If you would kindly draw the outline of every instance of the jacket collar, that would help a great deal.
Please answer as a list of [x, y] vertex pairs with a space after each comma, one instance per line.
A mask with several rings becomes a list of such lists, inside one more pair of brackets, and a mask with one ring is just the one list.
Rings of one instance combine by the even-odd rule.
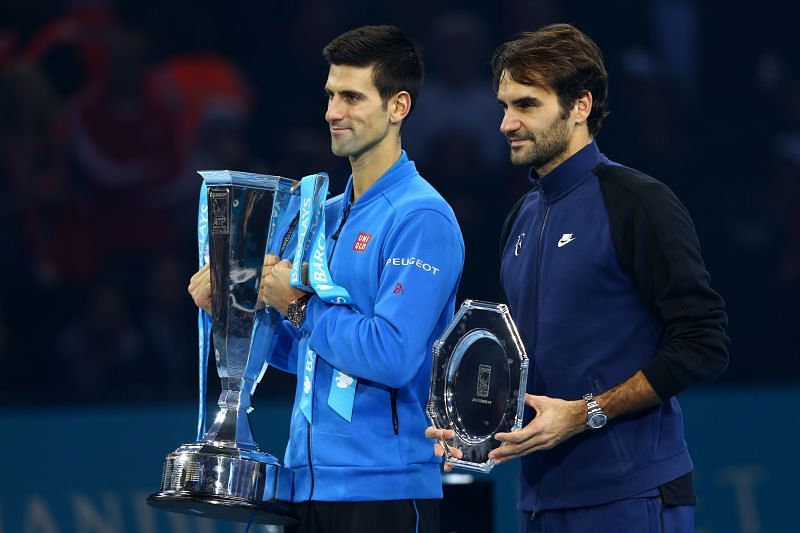
[[384, 173], [367, 191], [362, 194], [357, 203], [352, 204], [353, 188], [353, 177], [351, 173], [344, 193], [345, 205], [356, 208], [369, 203], [400, 182], [417, 173], [416, 167], [413, 161], [409, 159], [405, 150], [401, 150], [401, 155], [397, 162]]
[[535, 170], [531, 168], [529, 178], [535, 189], [541, 190], [546, 199], [551, 203], [563, 196], [589, 176], [594, 168], [598, 166], [604, 159], [595, 141], [592, 142], [574, 154], [545, 176], [540, 179]]

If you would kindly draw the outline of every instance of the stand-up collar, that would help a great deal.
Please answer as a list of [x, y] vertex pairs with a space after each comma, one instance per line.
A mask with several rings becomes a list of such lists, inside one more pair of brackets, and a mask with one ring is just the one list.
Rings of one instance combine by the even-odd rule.
[[[406, 178], [417, 173], [414, 162], [409, 159], [405, 150], [401, 150], [401, 155], [397, 162], [393, 165], [366, 191], [360, 197], [353, 207], [359, 207], [370, 202], [392, 187]], [[352, 204], [353, 190], [353, 175], [351, 174], [348, 180], [344, 195], [346, 205]]]
[[590, 175], [591, 171], [603, 161], [603, 157], [596, 144], [593, 140], [592, 142], [568, 158], [544, 177], [539, 178], [534, 168], [530, 170], [529, 179], [534, 186], [542, 191], [545, 197], [552, 202], [564, 195]]

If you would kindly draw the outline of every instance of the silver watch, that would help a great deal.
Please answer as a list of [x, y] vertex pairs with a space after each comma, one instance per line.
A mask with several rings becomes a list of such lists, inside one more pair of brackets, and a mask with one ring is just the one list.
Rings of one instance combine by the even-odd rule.
[[589, 429], [599, 429], [606, 425], [608, 418], [606, 414], [596, 401], [592, 393], [587, 393], [583, 398], [587, 406], [587, 420], [586, 424]]

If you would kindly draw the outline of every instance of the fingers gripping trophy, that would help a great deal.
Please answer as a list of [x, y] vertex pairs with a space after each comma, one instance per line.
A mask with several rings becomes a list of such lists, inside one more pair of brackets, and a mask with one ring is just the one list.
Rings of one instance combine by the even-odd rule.
[[[197, 441], [183, 445], [165, 458], [160, 492], [148, 497], [148, 504], [165, 510], [226, 520], [270, 524], [288, 524], [294, 522], [289, 513], [293, 473], [281, 465], [274, 456], [261, 450], [254, 439], [250, 419], [252, 394], [266, 367], [275, 325], [279, 318], [276, 311], [267, 309], [265, 318], [256, 319], [261, 272], [265, 253], [280, 254], [288, 243], [299, 209], [298, 182], [286, 178], [230, 171], [202, 171], [205, 194], [201, 193], [198, 231], [201, 267], [207, 247], [211, 273], [212, 314], [200, 314], [200, 409]], [[205, 372], [211, 330], [213, 330], [213, 351], [222, 389], [218, 402], [219, 409], [210, 428], [205, 431]], [[258, 324], [257, 342], [252, 341]]]

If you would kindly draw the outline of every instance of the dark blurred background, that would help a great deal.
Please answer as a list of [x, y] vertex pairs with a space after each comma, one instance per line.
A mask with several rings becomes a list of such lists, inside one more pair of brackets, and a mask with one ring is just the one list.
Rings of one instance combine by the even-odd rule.
[[[498, 232], [506, 211], [528, 187], [525, 169], [511, 167], [498, 127], [501, 114], [490, 86], [489, 60], [495, 46], [517, 33], [555, 21], [570, 21], [586, 31], [603, 48], [610, 73], [611, 115], [598, 139], [602, 150], [613, 159], [651, 174], [671, 186], [693, 214], [713, 284], [728, 301], [732, 347], [730, 368], [718, 383], [798, 380], [800, 373], [796, 303], [800, 282], [800, 74], [789, 3], [766, 0], [756, 10], [720, 13], [718, 4], [685, 0], [582, 2], [553, 0], [481, 2], [409, 1], [400, 6], [353, 0], [309, 1], [290, 6], [261, 2], [200, 3], [187, 1], [5, 0], [0, 6], [0, 254], [3, 275], [0, 279], [0, 403], [7, 405], [155, 402], [193, 397], [195, 389], [195, 315], [185, 287], [196, 267], [195, 224], [199, 169], [234, 169], [298, 177], [321, 169], [331, 173], [334, 194], [341, 191], [349, 173], [346, 161], [332, 157], [323, 116], [326, 103], [322, 89], [327, 71], [320, 48], [339, 33], [365, 23], [395, 23], [422, 43], [429, 73], [419, 101], [404, 130], [403, 143], [423, 173], [454, 207], [467, 243], [467, 259], [460, 296], [498, 300]], [[264, 388], [282, 395], [290, 384]]]
[[[332, 175], [332, 192], [341, 192], [349, 173], [347, 163], [330, 155], [323, 86], [327, 71], [320, 49], [335, 35], [362, 24], [393, 23], [405, 29], [423, 45], [428, 75], [417, 107], [404, 128], [403, 144], [422, 172], [455, 208], [468, 248], [460, 298], [501, 299], [498, 282], [499, 230], [508, 209], [527, 188], [526, 169], [512, 167], [498, 128], [501, 114], [491, 89], [489, 61], [494, 47], [516, 34], [559, 20], [574, 23], [594, 38], [604, 52], [610, 76], [611, 114], [597, 140], [602, 150], [614, 160], [649, 173], [671, 186], [693, 214], [714, 287], [727, 299], [732, 343], [730, 369], [712, 387], [755, 385], [766, 387], [800, 383], [799, 316], [796, 305], [800, 288], [800, 56], [792, 3], [764, 0], [743, 10], [726, 3], [694, 0], [522, 1], [470, 2], [410, 0], [400, 4], [351, 0], [312, 0], [293, 3], [101, 0], [4, 0], [0, 5], [0, 330], [0, 406], [7, 408], [55, 406], [142, 406], [195, 400], [197, 384], [196, 312], [185, 289], [196, 265], [197, 169], [234, 169], [299, 177], [322, 169]], [[256, 395], [289, 398], [293, 380], [270, 372]]]

